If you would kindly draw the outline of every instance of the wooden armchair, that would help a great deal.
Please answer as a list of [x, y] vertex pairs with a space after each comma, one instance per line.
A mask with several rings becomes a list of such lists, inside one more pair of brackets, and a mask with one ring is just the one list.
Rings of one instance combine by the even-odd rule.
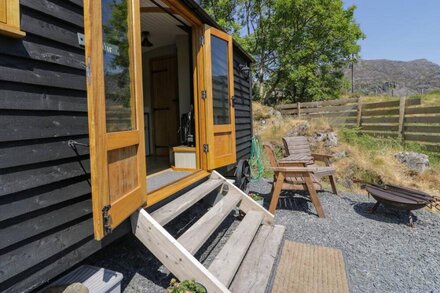
[[[311, 150], [310, 145], [306, 137], [302, 136], [297, 136], [293, 137], [284, 137], [283, 140], [284, 148], [286, 156], [290, 161], [307, 162], [303, 165], [312, 167], [317, 168], [317, 172], [313, 175], [318, 183], [322, 177], [328, 177], [334, 194], [338, 194], [337, 193], [336, 183], [334, 175], [336, 174], [336, 169], [332, 167], [330, 161], [332, 157], [331, 155], [320, 154], [312, 153]], [[316, 164], [316, 162], [323, 162], [325, 165], [325, 167], [321, 167], [320, 165]]]
[[325, 216], [324, 212], [319, 199], [317, 195], [312, 176], [317, 171], [316, 167], [305, 166], [309, 161], [299, 161], [301, 160], [291, 161], [284, 159], [280, 161], [277, 160], [273, 149], [271, 145], [267, 144], [263, 146], [266, 154], [269, 159], [271, 167], [274, 172], [273, 186], [272, 191], [272, 197], [269, 209], [271, 213], [275, 212], [278, 202], [280, 194], [282, 190], [297, 190], [299, 186], [304, 186], [304, 189], [308, 191], [310, 197], [319, 217], [324, 218]]

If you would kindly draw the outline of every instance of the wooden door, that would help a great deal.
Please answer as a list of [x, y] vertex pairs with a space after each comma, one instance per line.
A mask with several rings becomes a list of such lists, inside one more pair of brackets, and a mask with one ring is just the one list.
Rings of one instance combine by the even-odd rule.
[[139, 8], [139, 0], [85, 0], [85, 25], [88, 99], [90, 154], [93, 211], [95, 238], [99, 240], [109, 233], [132, 214], [137, 209], [145, 204], [146, 198], [146, 168], [143, 111], [142, 80]]
[[151, 93], [153, 116], [154, 149], [156, 155], [169, 155], [169, 147], [179, 145], [179, 139], [178, 133], [179, 123], [179, 107], [178, 94], [177, 71], [177, 58], [174, 56], [170, 57], [164, 57], [151, 60]]
[[206, 142], [204, 143], [203, 150], [207, 155], [208, 170], [214, 169], [228, 165], [236, 162], [235, 118], [235, 112], [233, 106], [234, 89], [233, 54], [233, 42], [231, 36], [215, 28], [206, 27], [204, 37], [205, 42], [204, 46], [205, 88], [205, 111], [200, 115], [204, 115], [201, 121], [205, 123]]

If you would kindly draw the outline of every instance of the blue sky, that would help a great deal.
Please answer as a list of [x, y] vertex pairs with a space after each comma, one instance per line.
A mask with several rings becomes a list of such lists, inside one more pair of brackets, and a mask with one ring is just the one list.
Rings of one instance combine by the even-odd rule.
[[346, 6], [354, 4], [357, 6], [356, 15], [356, 20], [360, 25], [367, 38], [361, 42], [362, 48], [361, 55], [363, 59], [381, 59], [402, 60], [406, 61], [424, 58], [436, 63], [440, 65], [440, 0], [343, 0]]

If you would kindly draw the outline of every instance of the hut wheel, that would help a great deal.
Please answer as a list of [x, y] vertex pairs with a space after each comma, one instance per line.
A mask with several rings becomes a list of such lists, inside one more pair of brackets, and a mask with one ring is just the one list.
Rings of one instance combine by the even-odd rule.
[[237, 166], [235, 174], [235, 185], [241, 189], [241, 190], [245, 191], [249, 182], [250, 182], [251, 175], [251, 171], [250, 166], [247, 160], [240, 160], [237, 164]]

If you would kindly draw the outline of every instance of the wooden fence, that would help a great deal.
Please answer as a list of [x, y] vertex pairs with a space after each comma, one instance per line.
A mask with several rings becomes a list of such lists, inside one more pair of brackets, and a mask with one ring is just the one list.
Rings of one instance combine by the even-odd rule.
[[363, 102], [363, 98], [353, 98], [315, 102], [300, 103], [281, 105], [276, 107], [282, 114], [311, 119], [316, 118], [325, 117], [329, 119], [331, 123], [341, 125], [348, 127], [356, 127], [360, 128], [362, 132], [377, 136], [400, 138], [407, 142], [414, 142], [421, 143], [427, 149], [431, 151], [440, 151], [440, 106], [421, 106], [421, 101], [418, 97], [410, 99], [405, 97], [382, 102], [368, 103]]

